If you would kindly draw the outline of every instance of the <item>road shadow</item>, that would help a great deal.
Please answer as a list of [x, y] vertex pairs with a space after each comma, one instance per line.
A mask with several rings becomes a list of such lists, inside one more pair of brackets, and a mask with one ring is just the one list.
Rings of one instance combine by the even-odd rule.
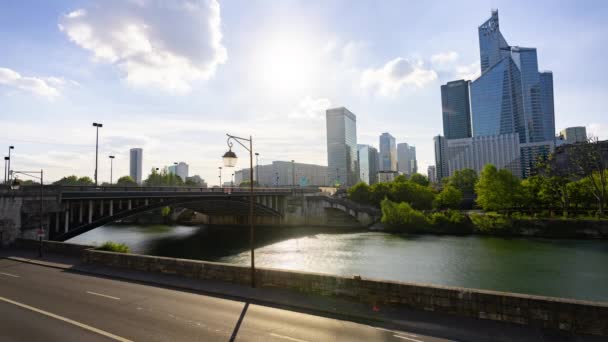
[[232, 333], [229, 341], [232, 342], [234, 342], [238, 334], [240, 327], [245, 316], [249, 306], [249, 302], [245, 302], [245, 304], [239, 318], [235, 327]]

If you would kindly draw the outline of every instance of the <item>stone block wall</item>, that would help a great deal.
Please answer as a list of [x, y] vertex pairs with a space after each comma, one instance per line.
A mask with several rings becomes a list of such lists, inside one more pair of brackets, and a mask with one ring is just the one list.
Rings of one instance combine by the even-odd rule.
[[[342, 277], [323, 274], [291, 271], [265, 268], [256, 268], [256, 280], [259, 287], [289, 289], [313, 294], [337, 296], [377, 305], [396, 305], [421, 310], [433, 311], [476, 318], [508, 322], [569, 331], [573, 332], [608, 336], [608, 302], [596, 302], [518, 294], [422, 284]], [[250, 284], [250, 268], [245, 266], [181, 259], [117, 253], [91, 250], [84, 250], [83, 255], [83, 262], [144, 271], [178, 275], [196, 279], [210, 279], [231, 282], [246, 285]]]
[[[84, 245], [53, 241], [43, 240], [43, 250], [46, 252], [75, 256], [82, 256], [84, 251], [88, 249], [94, 248], [94, 246]], [[39, 240], [17, 238], [14, 242], [14, 244], [17, 248], [30, 249], [38, 249], [40, 245]]]

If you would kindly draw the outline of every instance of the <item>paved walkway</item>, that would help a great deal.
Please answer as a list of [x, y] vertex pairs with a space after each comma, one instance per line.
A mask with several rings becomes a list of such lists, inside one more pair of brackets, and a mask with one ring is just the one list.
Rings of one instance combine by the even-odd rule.
[[0, 249], [0, 257], [12, 260], [61, 269], [70, 272], [76, 272], [133, 282], [143, 283], [200, 293], [225, 298], [231, 298], [256, 304], [368, 324], [388, 329], [402, 329], [414, 332], [461, 341], [605, 341], [605, 339], [591, 336], [582, 336], [513, 324], [454, 316], [438, 313], [413, 310], [395, 307], [372, 307], [367, 304], [337, 298], [305, 294], [285, 289], [253, 288], [241, 285], [217, 281], [191, 279], [179, 276], [128, 270], [81, 263], [80, 258], [47, 253], [40, 259], [36, 250]]

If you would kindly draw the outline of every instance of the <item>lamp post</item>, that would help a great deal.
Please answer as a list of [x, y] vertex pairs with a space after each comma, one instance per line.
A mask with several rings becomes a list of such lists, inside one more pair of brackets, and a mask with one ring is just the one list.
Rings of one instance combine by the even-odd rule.
[[[254, 192], [253, 183], [251, 180], [253, 180], [253, 154], [252, 139], [251, 135], [248, 139], [234, 136], [227, 134], [228, 137], [227, 142], [229, 149], [223, 156], [224, 167], [235, 167], [237, 160], [237, 156], [231, 149], [233, 145], [233, 141], [235, 141], [248, 151], [250, 156], [250, 178], [249, 207], [250, 239], [251, 272], [251, 285], [253, 289], [256, 283], [255, 280], [255, 267], [254, 244], [254, 223], [253, 210], [254, 206], [253, 199]], [[249, 147], [242, 143], [244, 142], [249, 142]]]
[[8, 178], [8, 182], [10, 183], [11, 177], [10, 173], [11, 167], [10, 168], [11, 160], [11, 150], [15, 149], [14, 148], [14, 146], [10, 145], [8, 149], [8, 159], [6, 159], [7, 161], [7, 168], [6, 173]]
[[218, 167], [219, 173], [219, 186], [220, 188], [224, 187], [222, 185], [221, 177], [222, 179], [222, 167], [220, 167], [222, 166]]
[[103, 127], [103, 124], [94, 122], [92, 125], [92, 126], [96, 127], [96, 147], [95, 166], [95, 172], [94, 176], [95, 186], [99, 185], [98, 184], [98, 136], [99, 128]]
[[256, 185], [259, 186], [259, 164], [258, 160], [259, 154], [258, 152], [255, 153], [256, 159], [256, 174], [255, 178], [256, 182]]
[[291, 160], [292, 166], [292, 186], [295, 190], [295, 161], [293, 160]]
[[[40, 226], [38, 234], [40, 239], [39, 252], [39, 257], [43, 257], [43, 237], [44, 233], [43, 214], [43, 179], [43, 171], [42, 169], [39, 171], [16, 171], [10, 170], [9, 172], [11, 176], [14, 174], [19, 174], [27, 176], [31, 178], [38, 179], [40, 182], [40, 203], [39, 210]], [[11, 190], [18, 190], [20, 187], [20, 183], [16, 177], [11, 185]], [[39, 173], [39, 176], [35, 175]]]
[[8, 161], [10, 160], [8, 156], [5, 156], [4, 159], [5, 163], [4, 176], [4, 183], [7, 184], [8, 184], [8, 169], [7, 164], [8, 166]]
[[113, 161], [115, 157], [114, 155], [110, 155], [109, 158], [111, 163], [110, 176], [110, 185], [112, 185], [113, 181]]
[[235, 173], [232, 173], [231, 176], [231, 188], [235, 187], [234, 186], [234, 179]]

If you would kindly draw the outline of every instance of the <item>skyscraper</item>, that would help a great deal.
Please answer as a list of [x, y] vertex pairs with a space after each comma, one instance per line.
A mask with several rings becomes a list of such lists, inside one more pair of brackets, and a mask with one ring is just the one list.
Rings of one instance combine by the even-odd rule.
[[130, 151], [130, 175], [132, 179], [136, 182], [141, 185], [142, 183], [142, 160], [143, 150], [140, 148], [131, 148]]
[[447, 140], [442, 135], [438, 135], [433, 138], [434, 140], [435, 159], [436, 175], [436, 179], [438, 183], [442, 181], [445, 178], [449, 176], [448, 160], [447, 155]]
[[364, 182], [368, 184], [374, 184], [377, 182], [378, 166], [378, 150], [372, 146], [366, 145], [358, 145], [358, 157], [359, 163], [360, 179]]
[[537, 52], [535, 48], [527, 48], [508, 45], [499, 28], [498, 11], [492, 11], [491, 17], [478, 28], [480, 48], [481, 69], [482, 75], [471, 84], [470, 89], [472, 116], [472, 132], [474, 137], [518, 133], [520, 141], [522, 173], [523, 178], [529, 176], [532, 165], [538, 157], [548, 154], [554, 147], [554, 115], [552, 74], [548, 72], [540, 73], [538, 69]]
[[560, 134], [561, 138], [565, 141], [566, 144], [570, 144], [587, 141], [586, 127], [582, 126], [578, 126], [576, 127], [569, 127], [561, 130]]
[[441, 86], [442, 109], [443, 117], [443, 131], [445, 139], [456, 139], [472, 137], [471, 124], [471, 114], [469, 90], [470, 85], [470, 81], [461, 80], [453, 81]]
[[427, 168], [427, 176], [429, 180], [429, 182], [433, 183], [437, 183], [436, 168], [434, 165], [429, 165]]
[[339, 184], [349, 186], [354, 185], [359, 180], [358, 170], [357, 151], [356, 116], [347, 109], [343, 107], [329, 109], [326, 112], [327, 147], [328, 161], [328, 177], [331, 184]]
[[416, 151], [415, 146], [411, 146], [406, 143], [401, 143], [397, 145], [397, 159], [398, 171], [403, 174], [407, 175], [411, 175], [417, 172], [417, 168]]
[[387, 133], [383, 133], [380, 135], [379, 142], [380, 149], [379, 156], [379, 165], [380, 171], [397, 171], [397, 161], [396, 140], [391, 134]]
[[178, 176], [185, 182], [188, 177], [189, 170], [189, 166], [187, 163], [183, 162], [179, 162], [178, 164], [170, 166], [167, 169], [169, 174], [174, 174]]

